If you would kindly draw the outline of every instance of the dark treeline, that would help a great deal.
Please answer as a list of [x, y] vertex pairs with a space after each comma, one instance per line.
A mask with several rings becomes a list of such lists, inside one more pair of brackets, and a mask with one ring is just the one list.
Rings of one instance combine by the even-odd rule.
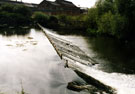
[[[88, 14], [84, 15], [74, 16], [61, 15], [53, 16], [49, 16], [42, 13], [36, 13], [34, 17], [36, 22], [38, 22], [50, 28], [55, 28], [57, 27], [67, 29], [77, 29], [82, 31], [88, 35], [94, 36], [101, 35], [113, 37], [120, 39], [129, 40], [133, 40], [135, 35], [135, 29], [134, 31], [135, 23], [135, 0], [98, 0], [95, 5], [95, 6], [89, 9], [88, 10]], [[76, 33], [78, 33], [77, 31]]]
[[[48, 15], [44, 13], [40, 12], [38, 12], [32, 13], [30, 9], [27, 7], [22, 5], [18, 5], [4, 4], [1, 6], [0, 7], [0, 26], [8, 25], [9, 26], [19, 26], [28, 25], [31, 23], [39, 23], [44, 26], [50, 28], [60, 30], [64, 30], [71, 31], [71, 33], [75, 30], [80, 30], [82, 34], [86, 34], [92, 36], [94, 36], [101, 35], [114, 37], [120, 39], [129, 40], [133, 40], [135, 35], [135, 29], [134, 31], [135, 23], [135, 0], [98, 0], [95, 5], [95, 6], [89, 9], [88, 10], [88, 14], [84, 14], [76, 16], [60, 15]], [[77, 33], [79, 32], [74, 32]]]
[[112, 36], [116, 37], [120, 39], [125, 39], [127, 40], [134, 39], [135, 33], [135, 28], [134, 30], [135, 24], [135, 0], [98, 0], [95, 6], [95, 7], [89, 9], [89, 10], [86, 21], [87, 25], [87, 32], [91, 34], [100, 34]]
[[0, 6], [0, 26], [3, 26], [1, 27], [6, 26], [15, 26], [13, 27], [18, 26], [22, 26], [29, 25], [31, 22], [31, 18], [32, 12], [31, 11], [28, 7], [21, 5], [16, 5], [8, 4], [4, 4]]
[[62, 29], [60, 30], [64, 29], [73, 30], [71, 29], [76, 30], [78, 29], [79, 30], [84, 29], [84, 15], [75, 16], [71, 16], [62, 14], [58, 15], [48, 15], [44, 13], [40, 12], [35, 12], [32, 17], [32, 18], [35, 23], [39, 23], [44, 26], [50, 28], [56, 29], [58, 30]]

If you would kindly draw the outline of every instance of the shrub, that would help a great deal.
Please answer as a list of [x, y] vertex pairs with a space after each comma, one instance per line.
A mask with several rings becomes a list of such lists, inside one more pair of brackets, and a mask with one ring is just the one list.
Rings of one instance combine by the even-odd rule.
[[58, 20], [56, 16], [51, 16], [50, 15], [49, 20], [47, 24], [48, 27], [50, 28], [57, 29], [59, 27]]
[[6, 3], [7, 4], [2, 4], [1, 7], [1, 11], [10, 12], [8, 13], [13, 13], [14, 11], [14, 5]]
[[104, 13], [106, 14], [102, 15], [101, 19], [99, 19], [98, 24], [98, 32], [102, 34], [105, 33], [103, 34], [107, 34], [111, 35], [111, 30], [112, 32], [111, 28], [112, 30], [111, 26], [112, 16], [113, 16], [111, 12], [107, 12], [109, 13]]
[[128, 27], [126, 26], [127, 22], [126, 24], [127, 20], [124, 16], [119, 15], [121, 14], [116, 14], [112, 16], [111, 23], [111, 31], [112, 29], [111, 33], [112, 35], [117, 37], [118, 38], [122, 38], [126, 37], [126, 32], [127, 34], [126, 30], [127, 32], [126, 28]]
[[112, 14], [111, 12], [107, 12], [109, 13], [106, 13], [103, 15], [98, 23], [98, 32], [102, 34], [106, 34], [117, 37], [118, 38], [124, 38], [126, 35], [126, 30], [124, 29], [128, 28], [126, 26], [126, 22], [127, 22], [125, 17], [120, 15], [121, 14]]
[[98, 35], [97, 30], [89, 28], [86, 30], [87, 35], [92, 36], [97, 36]]
[[31, 17], [32, 12], [31, 11], [29, 8], [23, 5], [16, 5], [14, 8], [14, 12], [18, 14], [22, 14], [20, 15], [27, 17]]
[[85, 23], [87, 27], [87, 28], [96, 29], [97, 29], [97, 18], [98, 20], [97, 15], [97, 8], [90, 8], [88, 11], [88, 15], [86, 17]]
[[47, 25], [47, 24], [49, 20], [49, 16], [41, 12], [35, 12], [32, 17], [35, 22], [40, 24], [44, 26]]
[[7, 24], [9, 26], [13, 26], [26, 25], [30, 24], [31, 20], [31, 11], [28, 7], [21, 5], [17, 5], [7, 4], [3, 4], [0, 8], [1, 12], [0, 10], [0, 24], [2, 25]]
[[59, 23], [58, 22], [58, 21], [57, 17], [53, 16], [50, 16], [49, 18], [49, 22]]

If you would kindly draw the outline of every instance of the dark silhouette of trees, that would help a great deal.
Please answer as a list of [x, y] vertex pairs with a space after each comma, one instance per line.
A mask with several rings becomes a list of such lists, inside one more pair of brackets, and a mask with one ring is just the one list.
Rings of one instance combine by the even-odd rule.
[[31, 11], [28, 7], [21, 5], [16, 5], [8, 4], [4, 4], [0, 6], [0, 25], [5, 25], [6, 24], [8, 26], [19, 26], [26, 25], [30, 24], [31, 20], [31, 15], [32, 15]]

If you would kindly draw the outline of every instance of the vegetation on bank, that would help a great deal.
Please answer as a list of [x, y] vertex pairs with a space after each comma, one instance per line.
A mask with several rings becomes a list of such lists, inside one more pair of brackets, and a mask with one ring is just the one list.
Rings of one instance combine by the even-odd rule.
[[40, 12], [38, 12], [32, 13], [30, 9], [25, 6], [21, 5], [17, 5], [5, 4], [1, 6], [0, 7], [0, 26], [6, 25], [11, 26], [16, 26], [27, 25], [31, 23], [39, 23], [44, 26], [50, 28], [60, 30], [67, 30], [69, 31], [74, 30], [78, 30], [83, 31], [82, 34], [92, 35], [93, 36], [102, 35], [115, 37], [119, 39], [130, 40], [130, 39], [133, 40], [135, 35], [134, 29], [135, 23], [135, 0], [98, 0], [95, 5], [95, 6], [89, 9], [88, 10], [88, 14], [75, 16], [61, 15], [48, 15], [44, 13]]
[[81, 16], [80, 15], [78, 16], [74, 16], [60, 15], [48, 15], [44, 13], [40, 12], [37, 12], [33, 13], [33, 14], [32, 18], [35, 23], [39, 23], [44, 26], [50, 28], [59, 30], [64, 29], [68, 29], [69, 30], [73, 29], [74, 30], [78, 29], [79, 30], [84, 29], [84, 24], [83, 26], [84, 22], [85, 21], [83, 21]]
[[[62, 28], [65, 28], [65, 29], [74, 29], [75, 31], [77, 28], [78, 30], [82, 30], [83, 32], [82, 33], [86, 33], [88, 35], [97, 36], [97, 35], [104, 35], [105, 36], [115, 37], [119, 39], [124, 39], [124, 40], [133, 40], [135, 35], [134, 27], [135, 27], [135, 0], [98, 0], [96, 3], [95, 6], [89, 9], [88, 9], [88, 14], [85, 15], [79, 15], [79, 16], [67, 16], [67, 15], [49, 16], [45, 14], [40, 13], [40, 18], [36, 17], [39, 16], [39, 12], [38, 15], [37, 15], [37, 13], [35, 13], [37, 16], [34, 17], [37, 19], [38, 18], [39, 20], [34, 20], [42, 24], [43, 25], [50, 28], [56, 28], [56, 27], [62, 29]], [[39, 21], [41, 18], [44, 19], [44, 21], [42, 20], [42, 22]]]
[[98, 0], [95, 6], [95, 7], [89, 9], [89, 11], [85, 23], [86, 21], [87, 27], [87, 32], [90, 33], [95, 34], [113, 36], [119, 39], [133, 40], [133, 39], [135, 35], [134, 27], [135, 25], [135, 0]]
[[31, 17], [32, 13], [30, 9], [28, 7], [21, 5], [16, 5], [8, 4], [4, 4], [0, 6], [0, 25], [1, 27], [6, 26], [14, 26], [14, 27], [18, 26], [22, 26], [29, 25], [31, 22]]

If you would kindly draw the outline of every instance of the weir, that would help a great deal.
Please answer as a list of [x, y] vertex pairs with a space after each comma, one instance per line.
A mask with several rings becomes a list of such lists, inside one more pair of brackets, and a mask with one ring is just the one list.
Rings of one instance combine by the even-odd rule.
[[[117, 94], [115, 89], [107, 84], [106, 84], [103, 82], [102, 82], [95, 78], [91, 75], [86, 73], [87, 70], [85, 69], [89, 67], [90, 68], [95, 65], [97, 64], [99, 64], [90, 57], [82, 50], [77, 46], [68, 41], [58, 37], [46, 32], [43, 27], [39, 24], [38, 25], [42, 30], [45, 34], [48, 39], [56, 51], [60, 58], [64, 61], [65, 65], [65, 67], [71, 68], [73, 70], [82, 78], [89, 84], [93, 85], [97, 88], [102, 90], [108, 94]], [[89, 71], [91, 71], [90, 69]]]

